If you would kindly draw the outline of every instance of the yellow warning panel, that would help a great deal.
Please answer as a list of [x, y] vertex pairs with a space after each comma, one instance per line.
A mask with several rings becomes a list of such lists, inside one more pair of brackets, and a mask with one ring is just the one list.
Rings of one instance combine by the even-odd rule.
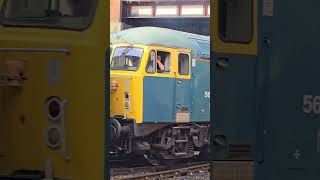
[[[108, 14], [107, 1], [81, 1], [80, 6], [93, 7], [87, 8], [88, 12], [81, 15], [70, 12], [72, 23], [69, 18], [63, 18], [50, 21], [42, 20], [41, 23], [36, 20], [29, 22], [27, 17], [23, 23], [27, 27], [23, 28], [15, 21], [10, 21], [10, 26], [0, 26], [0, 154], [0, 174], [9, 174], [20, 169], [45, 171], [50, 179], [50, 175], [63, 179], [72, 179], [83, 180], [104, 178], [105, 145], [104, 122], [106, 109], [105, 104], [105, 55], [109, 39]], [[31, 7], [30, 11], [16, 12], [18, 16], [41, 15], [41, 11], [35, 11]], [[9, 4], [2, 9], [11, 13], [12, 8]], [[13, 3], [22, 3], [22, 1], [14, 1]], [[62, 8], [68, 5], [61, 3]], [[12, 18], [8, 12], [8, 19]]]

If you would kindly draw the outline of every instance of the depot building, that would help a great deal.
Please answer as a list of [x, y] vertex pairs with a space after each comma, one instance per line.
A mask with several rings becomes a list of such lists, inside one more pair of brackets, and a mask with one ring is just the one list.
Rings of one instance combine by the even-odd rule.
[[115, 32], [126, 29], [135, 27], [148, 26], [152, 26], [168, 28], [197, 34], [205, 35], [210, 36], [210, 0], [111, 0], [110, 5], [110, 31]]

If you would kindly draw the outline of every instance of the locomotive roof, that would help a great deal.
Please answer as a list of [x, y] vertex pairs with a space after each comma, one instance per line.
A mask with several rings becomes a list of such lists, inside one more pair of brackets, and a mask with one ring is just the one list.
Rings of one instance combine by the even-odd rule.
[[135, 44], [152, 45], [156, 45], [172, 47], [179, 48], [185, 48], [190, 49], [196, 51], [196, 57], [210, 59], [210, 37], [208, 36], [199, 35], [170, 29], [157, 27], [138, 27], [134, 28], [128, 29], [118, 32], [111, 34], [110, 41], [112, 43], [124, 43]]

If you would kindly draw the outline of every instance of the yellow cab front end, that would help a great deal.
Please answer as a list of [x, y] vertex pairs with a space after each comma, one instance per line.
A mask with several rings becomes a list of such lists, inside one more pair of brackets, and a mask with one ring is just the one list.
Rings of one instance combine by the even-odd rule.
[[[110, 64], [110, 136], [109, 138], [111, 143], [110, 148], [110, 157], [116, 159], [124, 154], [140, 154], [148, 152], [150, 149], [150, 145], [142, 141], [141, 138], [146, 136], [152, 132], [167, 125], [159, 125], [156, 123], [145, 123], [144, 114], [150, 109], [144, 109], [144, 103], [145, 99], [144, 95], [144, 88], [149, 85], [144, 83], [144, 79], [149, 76], [156, 77], [174, 78], [173, 71], [170, 73], [151, 73], [149, 67], [156, 67], [156, 63], [155, 59], [157, 56], [154, 52], [157, 50], [162, 50], [174, 54], [177, 50], [173, 48], [155, 45], [130, 44], [128, 43], [113, 43], [111, 47]], [[173, 58], [171, 65], [167, 66], [168, 69], [173, 69], [177, 64]]]
[[[112, 46], [111, 60], [110, 63], [110, 117], [119, 117], [127, 119], [133, 119], [137, 123], [142, 123], [142, 112], [143, 96], [142, 98], [143, 90], [143, 79], [145, 68], [144, 68], [148, 59], [148, 46], [140, 45], [116, 44]], [[123, 55], [127, 49], [128, 53]]]
[[106, 45], [108, 41], [107, 2], [95, 0], [89, 1], [60, 1], [32, 0], [17, 1], [9, 0], [0, 0], [0, 134], [0, 179], [43, 179], [96, 180], [104, 178], [106, 169], [104, 169], [105, 159], [104, 119], [105, 115], [105, 60]]

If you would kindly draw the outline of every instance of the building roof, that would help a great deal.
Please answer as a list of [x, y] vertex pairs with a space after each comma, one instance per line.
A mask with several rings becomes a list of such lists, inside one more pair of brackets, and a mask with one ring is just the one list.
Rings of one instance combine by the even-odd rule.
[[199, 35], [165, 28], [155, 27], [136, 27], [111, 34], [110, 41], [112, 43], [127, 43], [132, 44], [155, 45], [171, 47], [180, 48], [185, 48], [193, 50], [196, 52], [196, 57], [210, 59], [210, 37], [208, 36]]

